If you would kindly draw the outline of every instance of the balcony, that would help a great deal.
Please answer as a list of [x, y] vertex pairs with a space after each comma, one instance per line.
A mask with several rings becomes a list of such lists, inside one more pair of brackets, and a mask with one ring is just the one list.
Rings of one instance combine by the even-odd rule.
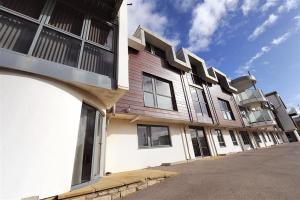
[[242, 117], [246, 126], [256, 127], [260, 127], [271, 126], [276, 125], [276, 121], [274, 120], [273, 115], [270, 110], [260, 110], [258, 111], [252, 111], [245, 113], [247, 114], [242, 115]]
[[246, 90], [246, 91], [241, 93], [237, 95], [237, 101], [241, 106], [245, 106], [252, 103], [261, 102], [266, 102], [268, 101], [265, 97], [262, 91], [263, 90], [258, 89], [256, 90]]
[[[104, 12], [96, 16], [92, 9], [91, 2], [85, 6], [83, 2], [79, 1], [59, 0], [0, 0], [0, 67], [11, 68], [47, 76], [65, 81], [110, 89], [115, 86], [116, 75], [116, 64], [117, 36], [116, 32], [118, 24], [112, 16], [102, 16]], [[121, 1], [104, 1], [108, 2], [110, 7], [113, 7], [112, 2], [120, 4]], [[106, 3], [100, 3], [102, 6]]]

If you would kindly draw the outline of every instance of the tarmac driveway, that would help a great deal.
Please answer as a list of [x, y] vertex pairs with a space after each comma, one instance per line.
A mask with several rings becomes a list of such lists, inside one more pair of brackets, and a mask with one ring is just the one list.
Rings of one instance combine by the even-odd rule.
[[188, 163], [165, 167], [159, 167], [159, 169], [179, 172], [180, 174], [165, 181], [133, 194], [123, 199], [126, 200], [173, 200], [204, 199], [250, 199], [261, 200], [266, 199], [270, 200], [281, 199], [300, 199], [300, 143], [291, 143], [265, 149], [261, 149], [239, 153], [228, 156], [221, 157], [217, 159], [203, 159]]

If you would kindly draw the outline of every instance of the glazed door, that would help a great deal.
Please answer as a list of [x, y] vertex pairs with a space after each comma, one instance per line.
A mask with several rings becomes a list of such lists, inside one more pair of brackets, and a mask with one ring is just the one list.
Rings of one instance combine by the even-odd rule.
[[210, 156], [210, 153], [207, 141], [205, 135], [204, 131], [203, 129], [199, 129], [198, 131], [197, 129], [198, 139], [200, 142], [200, 149], [202, 153], [202, 155], [203, 157]]
[[195, 155], [195, 157], [201, 157], [210, 156], [210, 153], [207, 141], [205, 136], [204, 131], [203, 129], [190, 129], [191, 137], [194, 151]]

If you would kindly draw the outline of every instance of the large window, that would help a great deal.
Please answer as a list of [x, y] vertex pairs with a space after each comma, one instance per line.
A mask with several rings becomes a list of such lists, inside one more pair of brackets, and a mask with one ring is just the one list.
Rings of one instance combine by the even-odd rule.
[[[115, 32], [117, 29], [117, 21], [107, 20], [102, 13], [102, 9], [97, 13], [89, 8], [91, 1], [87, 4], [79, 0], [66, 0], [62, 1], [48, 0], [0, 0], [0, 47], [43, 59], [77, 68], [83, 70], [88, 71], [107, 76], [111, 78], [115, 78], [115, 51], [117, 39]], [[100, 3], [103, 7], [105, 3]], [[99, 6], [100, 4], [93, 2]]]
[[217, 130], [219, 129], [215, 130], [215, 131], [217, 135], [217, 137], [220, 147], [226, 147], [226, 146], [223, 135], [221, 131], [222, 130]]
[[230, 105], [228, 101], [222, 99], [218, 99], [220, 105], [221, 111], [223, 115], [224, 119], [229, 120], [235, 120], [234, 116], [231, 109]]
[[143, 79], [144, 100], [144, 105], [148, 107], [152, 107], [170, 110], [174, 110], [174, 106], [173, 102], [174, 102], [173, 94], [172, 90], [171, 83], [170, 83], [166, 81], [149, 75], [144, 74]]
[[102, 119], [100, 113], [93, 107], [83, 103], [82, 107], [79, 130], [77, 141], [76, 151], [75, 158], [73, 174], [72, 183], [73, 186], [90, 181], [98, 176], [100, 172], [100, 154], [101, 122]]
[[198, 118], [198, 115], [200, 115], [209, 117], [209, 113], [208, 108], [205, 97], [204, 91], [198, 88], [194, 87], [191, 86], [190, 88], [193, 102], [194, 108]]
[[153, 45], [149, 43], [146, 43], [146, 49], [145, 47], [146, 51], [147, 51], [154, 55], [159, 56], [161, 58], [166, 59], [166, 56], [165, 51], [164, 51], [161, 49], [157, 47], [156, 47]]
[[244, 145], [251, 145], [251, 143], [249, 135], [246, 131], [241, 131], [240, 134], [241, 134]]
[[137, 126], [138, 138], [138, 146], [141, 147], [154, 147], [167, 146], [171, 146], [171, 142], [170, 138], [169, 129], [167, 126], [161, 126], [143, 125], [139, 125]]
[[237, 146], [238, 144], [236, 137], [234, 133], [234, 131], [230, 130], [229, 131], [231, 138], [232, 141], [234, 146]]

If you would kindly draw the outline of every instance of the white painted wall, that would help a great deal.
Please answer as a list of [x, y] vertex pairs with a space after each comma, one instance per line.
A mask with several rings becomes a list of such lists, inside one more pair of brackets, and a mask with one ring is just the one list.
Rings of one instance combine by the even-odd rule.
[[227, 154], [231, 153], [238, 152], [242, 151], [241, 145], [237, 137], [237, 132], [234, 130], [233, 130], [236, 136], [238, 143], [238, 145], [237, 146], [233, 145], [233, 143], [231, 137], [229, 133], [229, 130], [225, 129], [220, 129], [223, 135], [226, 146], [227, 147], [220, 147], [218, 140], [217, 135], [214, 129], [211, 130], [212, 136], [212, 137], [214, 141], [216, 148], [218, 154]]
[[59, 194], [70, 190], [79, 124], [82, 102], [82, 97], [77, 93], [62, 84], [52, 81], [35, 78], [25, 75], [6, 72], [2, 70], [0, 73], [0, 154], [1, 161], [0, 170], [0, 199], [11, 200], [31, 196], [39, 196], [43, 198]]
[[128, 63], [128, 37], [127, 16], [127, 0], [124, 0], [122, 4], [119, 11], [119, 35], [118, 42], [119, 40], [118, 59], [118, 75], [117, 73], [118, 81], [118, 88], [123, 89], [128, 89], [129, 87]]
[[[139, 169], [161, 165], [163, 163], [182, 161], [186, 159], [183, 144], [182, 138], [181, 134], [183, 134], [183, 126], [177, 125], [149, 123], [155, 125], [169, 125], [170, 132], [172, 145], [171, 147], [154, 148], [138, 149], [137, 123], [131, 123], [127, 120], [115, 119], [111, 119], [109, 124], [107, 133], [106, 154], [106, 172], [118, 172]], [[144, 122], [140, 124], [149, 124]]]

